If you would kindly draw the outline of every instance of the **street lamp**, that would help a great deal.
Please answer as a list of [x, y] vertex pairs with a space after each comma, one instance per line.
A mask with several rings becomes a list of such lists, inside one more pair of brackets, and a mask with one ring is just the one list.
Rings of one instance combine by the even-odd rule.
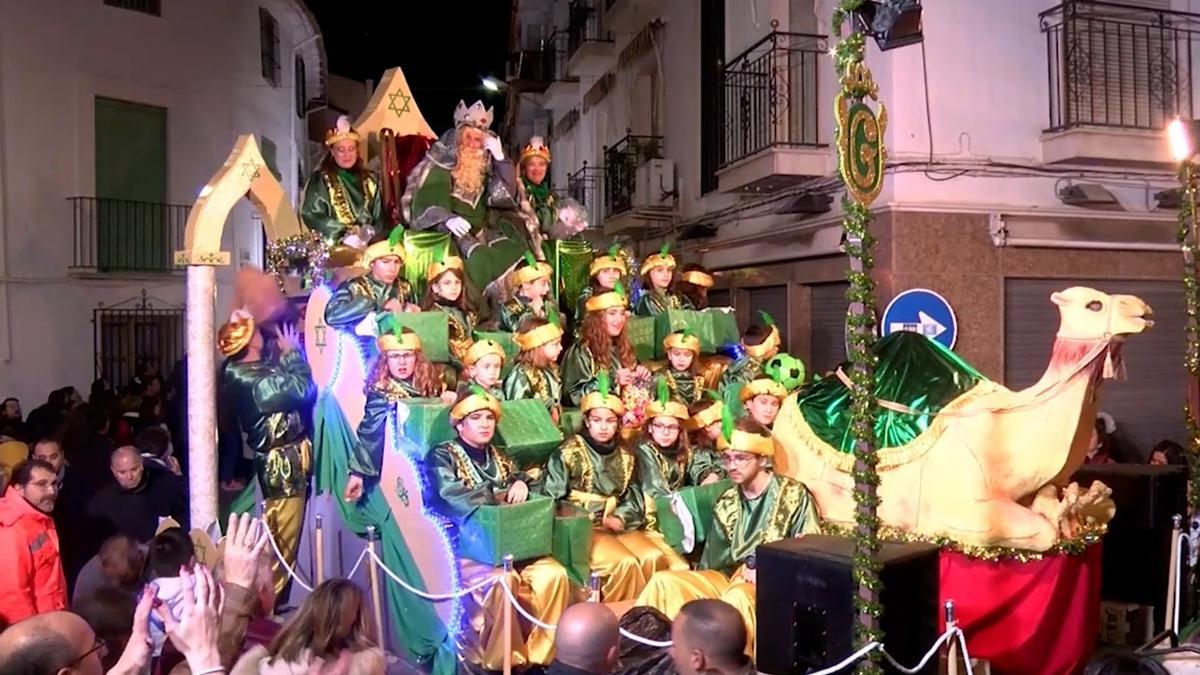
[[492, 92], [499, 92], [503, 85], [495, 79], [489, 76], [481, 78], [481, 86], [486, 90]]

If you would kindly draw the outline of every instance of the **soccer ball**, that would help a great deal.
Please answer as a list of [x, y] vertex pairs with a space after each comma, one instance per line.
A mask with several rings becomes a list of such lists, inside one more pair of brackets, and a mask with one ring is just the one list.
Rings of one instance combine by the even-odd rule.
[[790, 392], [797, 390], [804, 384], [806, 377], [806, 367], [800, 359], [786, 353], [779, 353], [764, 364], [764, 373], [773, 380], [781, 385]]

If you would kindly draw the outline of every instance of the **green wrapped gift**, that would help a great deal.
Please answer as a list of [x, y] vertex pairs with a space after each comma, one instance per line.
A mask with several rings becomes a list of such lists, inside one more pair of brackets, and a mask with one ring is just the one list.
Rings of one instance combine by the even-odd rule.
[[565, 567], [570, 578], [577, 584], [587, 587], [590, 575], [590, 556], [593, 527], [586, 511], [574, 505], [565, 503], [559, 505], [554, 518], [552, 537], [552, 557]]
[[[717, 498], [732, 486], [730, 479], [724, 479], [710, 485], [686, 487], [677, 492], [690, 513], [695, 533], [695, 544], [701, 544], [706, 540], [712, 517], [714, 504]], [[681, 553], [687, 553], [683, 547], [684, 526], [672, 508], [670, 496], [655, 498], [655, 511], [660, 531], [671, 546]]]
[[583, 416], [581, 411], [577, 408], [564, 408], [560, 410], [559, 422], [559, 426], [564, 435], [569, 436], [580, 432], [583, 426]]
[[702, 312], [710, 316], [712, 326], [714, 353], [724, 346], [739, 343], [741, 338], [734, 312], [728, 308], [709, 308]]
[[662, 349], [661, 339], [656, 337], [656, 317], [641, 317], [631, 316], [628, 320], [626, 326], [626, 335], [635, 352], [638, 361], [648, 361], [656, 358], [656, 353]]
[[394, 315], [400, 326], [409, 328], [417, 334], [421, 341], [422, 351], [428, 360], [435, 363], [448, 363], [450, 358], [449, 345], [449, 328], [447, 315], [439, 310], [430, 312], [403, 312]]
[[497, 444], [522, 469], [543, 466], [551, 453], [563, 443], [563, 434], [553, 422], [548, 410], [542, 402], [534, 399], [501, 402], [501, 415], [497, 428]]
[[661, 342], [674, 331], [688, 330], [700, 340], [702, 354], [712, 354], [726, 344], [738, 342], [740, 338], [733, 313], [720, 310], [672, 310], [662, 312], [655, 317], [656, 325], [655, 358], [665, 358], [665, 350]]
[[451, 407], [438, 399], [410, 399], [405, 401], [409, 409], [409, 415], [405, 423], [404, 430], [405, 437], [412, 441], [423, 457], [435, 444], [455, 439], [457, 435], [450, 423], [449, 412]]
[[514, 341], [512, 333], [500, 331], [475, 331], [473, 337], [477, 341], [489, 339], [501, 345], [505, 353], [505, 359], [501, 375], [502, 379], [506, 377], [515, 363], [520, 351], [519, 347]]
[[495, 566], [502, 565], [505, 555], [512, 555], [515, 563], [551, 554], [551, 538], [554, 520], [554, 500], [542, 496], [530, 495], [529, 500], [523, 503], [492, 506], [481, 506], [459, 527], [457, 552], [462, 557]]

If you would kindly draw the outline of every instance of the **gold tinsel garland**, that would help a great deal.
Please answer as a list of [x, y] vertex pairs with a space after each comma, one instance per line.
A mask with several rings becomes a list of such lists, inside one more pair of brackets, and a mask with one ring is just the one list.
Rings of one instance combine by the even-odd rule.
[[[315, 232], [306, 229], [303, 233], [267, 242], [265, 265], [266, 271], [275, 276], [281, 289], [284, 289], [284, 276], [287, 272], [300, 271], [306, 279], [308, 287], [315, 287], [324, 280], [328, 252], [324, 242]], [[296, 265], [302, 259], [304, 264]]]
[[[988, 561], [1007, 560], [1016, 560], [1020, 562], [1038, 561], [1048, 557], [1059, 555], [1078, 555], [1094, 544], [1099, 542], [1108, 527], [1101, 525], [1084, 526], [1075, 536], [1062, 540], [1050, 549], [1040, 552], [1008, 547], [992, 547], [964, 544], [945, 537], [931, 537], [904, 531], [888, 525], [880, 525], [879, 539], [903, 543], [924, 543], [933, 545], [942, 550], [954, 551], [975, 559]], [[850, 538], [854, 538], [854, 530], [852, 526], [834, 523], [823, 523], [824, 533]]]

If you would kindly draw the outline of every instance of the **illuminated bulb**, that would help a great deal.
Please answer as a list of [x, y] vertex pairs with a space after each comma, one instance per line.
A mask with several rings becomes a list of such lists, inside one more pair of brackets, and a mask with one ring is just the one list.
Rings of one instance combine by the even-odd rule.
[[1189, 160], [1195, 154], [1193, 144], [1188, 127], [1180, 118], [1177, 117], [1167, 125], [1167, 133], [1170, 150], [1175, 161], [1181, 163]]

